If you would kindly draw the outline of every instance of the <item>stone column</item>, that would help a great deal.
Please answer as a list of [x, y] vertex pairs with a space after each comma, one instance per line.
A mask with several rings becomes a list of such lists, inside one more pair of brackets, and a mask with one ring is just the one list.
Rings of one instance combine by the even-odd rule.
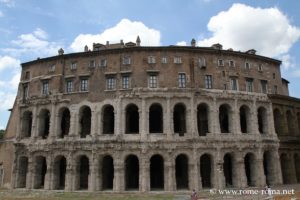
[[237, 153], [236, 155], [235, 153], [235, 158], [233, 162], [233, 168], [232, 172], [233, 184], [234, 186], [239, 188], [243, 188], [247, 186], [247, 178], [245, 172], [244, 157], [243, 159], [242, 153]]
[[146, 110], [146, 102], [145, 98], [142, 98], [141, 110], [139, 110], [139, 117], [140, 115], [139, 124], [140, 132], [142, 140], [145, 140], [147, 138], [147, 134], [149, 133], [147, 126], [146, 128], [147, 121], [146, 123], [147, 118], [147, 114], [148, 112]]
[[278, 149], [274, 149], [276, 150], [272, 150], [271, 155], [272, 153], [272, 163], [269, 164], [272, 165], [271, 171], [270, 177], [271, 175], [270, 181], [272, 185], [275, 185], [282, 184], [282, 174], [280, 161], [280, 157], [278, 151]]
[[234, 99], [234, 106], [232, 110], [232, 118], [231, 122], [232, 133], [237, 134], [242, 134], [241, 130], [240, 121], [240, 115], [238, 105], [238, 100], [236, 99]]
[[168, 191], [174, 191], [176, 190], [176, 186], [175, 169], [175, 165], [174, 161], [170, 161], [172, 160], [170, 159], [165, 162], [165, 170], [166, 168], [165, 173], [166, 175], [164, 181], [165, 179], [165, 190]]
[[254, 169], [255, 178], [254, 182], [255, 186], [260, 187], [264, 187], [266, 184], [266, 177], [264, 171], [263, 157], [263, 153], [261, 149], [259, 149], [256, 153], [254, 164], [255, 168]]
[[275, 132], [274, 120], [273, 111], [272, 104], [270, 101], [269, 106], [269, 107], [267, 111], [268, 121], [268, 131], [270, 135], [275, 136], [277, 137], [276, 130]]
[[172, 129], [173, 123], [173, 118], [171, 112], [170, 97], [167, 97], [166, 108], [166, 114], [164, 116], [164, 130], [165, 128], [164, 132], [167, 134], [167, 138], [170, 139], [173, 137], [173, 127]]
[[198, 159], [197, 154], [195, 150], [193, 153], [193, 159], [190, 161], [189, 166], [189, 189], [196, 189], [194, 190], [198, 191], [200, 190], [199, 179], [200, 175], [199, 162], [199, 157]]
[[256, 103], [256, 99], [254, 99], [252, 103], [251, 114], [251, 121], [252, 121], [251, 125], [252, 129], [252, 133], [255, 134], [260, 135], [259, 130], [258, 121], [258, 117], [256, 116], [258, 116]]
[[288, 126], [287, 117], [286, 112], [287, 111], [283, 110], [282, 117], [281, 122], [282, 120], [282, 129], [280, 129], [284, 132], [281, 134], [285, 135], [289, 135]]
[[92, 192], [96, 191], [97, 183], [96, 179], [98, 176], [99, 170], [99, 166], [98, 161], [96, 157], [95, 153], [93, 153], [92, 156], [90, 168], [89, 179], [89, 186], [88, 190]]
[[48, 156], [46, 159], [47, 167], [47, 171], [45, 177], [44, 185], [44, 189], [49, 190], [53, 189], [52, 188], [53, 182], [53, 176], [54, 172], [53, 165], [53, 160], [52, 156]]
[[212, 181], [215, 188], [221, 189], [225, 188], [225, 178], [223, 170], [223, 157], [221, 157], [221, 149], [219, 148], [217, 148], [217, 152], [216, 159], [214, 159], [214, 161], [213, 165], [215, 166], [214, 169], [213, 174], [214, 180]]
[[33, 157], [30, 156], [28, 159], [28, 171], [26, 177], [26, 189], [33, 189], [34, 179], [33, 181], [34, 175], [34, 168]]
[[122, 132], [123, 134], [122, 129], [122, 123], [121, 123], [123, 118], [122, 117], [122, 106], [121, 99], [117, 99], [116, 103], [116, 107], [115, 109], [116, 111], [114, 112], [115, 122], [114, 132], [118, 137]]
[[121, 192], [125, 190], [124, 178], [124, 164], [120, 158], [115, 158], [114, 163], [114, 176], [113, 191], [116, 192]]
[[149, 158], [142, 158], [141, 162], [140, 179], [140, 185], [139, 183], [140, 187], [139, 190], [143, 192], [151, 191], [150, 190], [150, 163], [148, 159]]
[[297, 183], [297, 179], [296, 172], [295, 164], [293, 156], [293, 154], [291, 153], [288, 154], [289, 163], [289, 167], [290, 177], [289, 177], [291, 184], [295, 184]]
[[219, 121], [219, 109], [217, 105], [217, 101], [215, 97], [213, 99], [212, 107], [210, 107], [210, 121], [209, 119], [211, 128], [210, 130], [212, 133], [219, 134], [221, 133]]
[[78, 129], [79, 123], [77, 110], [74, 108], [70, 108], [70, 116], [71, 114], [70, 121], [70, 126], [69, 137], [74, 137], [78, 136]]
[[52, 102], [51, 106], [50, 119], [49, 130], [49, 134], [48, 138], [51, 140], [53, 140], [57, 137], [56, 133], [57, 135], [56, 129], [57, 131], [56, 124], [57, 124], [56, 121], [57, 117], [56, 119], [56, 103], [54, 102]]
[[96, 139], [97, 135], [97, 116], [96, 107], [92, 106], [91, 109], [91, 137], [94, 139]]
[[39, 117], [37, 111], [37, 105], [35, 105], [33, 106], [32, 117], [32, 134], [31, 138], [37, 139], [35, 138], [37, 138], [39, 133], [38, 134], [38, 130], [39, 132], [38, 127], [39, 129], [38, 124], [38, 119]]
[[67, 158], [66, 176], [65, 184], [66, 182], [65, 189], [67, 191], [74, 191], [75, 189], [74, 185], [75, 179], [76, 173], [75, 175], [76, 170], [75, 168], [76, 166], [73, 160], [73, 156], [70, 154]]
[[196, 130], [198, 129], [196, 128], [197, 122], [196, 124], [197, 116], [196, 117], [195, 112], [197, 115], [197, 105], [195, 110], [194, 95], [192, 95], [190, 99], [190, 113], [189, 117], [190, 119], [187, 118], [188, 122], [187, 120], [187, 128], [188, 134], [189, 134], [193, 137], [197, 137]]

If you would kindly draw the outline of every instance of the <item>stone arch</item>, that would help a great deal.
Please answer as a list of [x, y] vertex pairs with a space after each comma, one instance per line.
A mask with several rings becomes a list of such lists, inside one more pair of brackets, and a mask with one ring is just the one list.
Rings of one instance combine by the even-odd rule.
[[89, 187], [89, 183], [90, 165], [88, 156], [84, 155], [81, 155], [77, 157], [76, 162], [76, 176], [75, 189], [78, 190], [87, 190]]
[[47, 109], [42, 109], [39, 114], [39, 136], [44, 139], [45, 139], [49, 136], [50, 128], [50, 111]]
[[256, 183], [256, 172], [255, 159], [255, 155], [252, 153], [247, 153], [244, 158], [245, 173], [246, 175], [247, 185], [250, 186], [257, 186]]
[[240, 118], [240, 124], [241, 132], [244, 133], [249, 133], [251, 128], [251, 126], [250, 121], [251, 123], [250, 117], [251, 119], [250, 108], [248, 106], [244, 105], [242, 105], [239, 110]]
[[24, 156], [20, 156], [22, 157], [19, 157], [17, 165], [17, 173], [16, 188], [26, 188], [26, 184], [28, 169], [28, 157]]
[[115, 119], [114, 112], [114, 107], [112, 105], [108, 104], [106, 106], [105, 104], [103, 108], [102, 109], [102, 133], [105, 134], [114, 134]]
[[281, 166], [282, 176], [283, 184], [289, 184], [293, 183], [292, 177], [293, 175], [292, 173], [294, 165], [293, 167], [291, 160], [287, 154], [286, 153], [282, 153], [280, 156], [280, 160]]
[[257, 111], [258, 127], [259, 132], [262, 134], [266, 134], [268, 131], [268, 118], [267, 109], [265, 107], [261, 106], [260, 106]]
[[162, 156], [158, 154], [154, 154], [150, 159], [150, 189], [153, 190], [163, 190], [164, 188], [164, 160]]
[[113, 157], [109, 155], [106, 155], [102, 157], [101, 168], [100, 166], [101, 171], [102, 183], [102, 190], [111, 190], [113, 189], [114, 177], [114, 162]]
[[180, 154], [176, 157], [175, 162], [175, 170], [176, 182], [176, 186], [177, 190], [184, 189], [189, 189], [189, 177], [188, 170], [189, 172], [188, 165], [188, 159], [187, 155], [183, 154]]
[[228, 133], [232, 132], [231, 127], [231, 109], [230, 105], [226, 104], [221, 104], [219, 108], [219, 121], [220, 129], [221, 133]]
[[150, 106], [149, 111], [149, 132], [152, 133], [163, 133], [163, 110], [162, 106], [158, 103], [154, 103]]
[[294, 124], [294, 117], [291, 111], [289, 110], [287, 110], [286, 113], [286, 117], [288, 129], [288, 135], [292, 135], [294, 134], [294, 130], [293, 126], [294, 128], [293, 122]]
[[279, 109], [277, 108], [275, 108], [273, 112], [274, 122], [274, 124], [275, 132], [280, 135], [281, 134], [283, 133], [282, 128], [283, 127], [282, 122], [282, 115]]
[[79, 118], [80, 128], [79, 133], [81, 138], [85, 138], [86, 136], [91, 134], [91, 122], [92, 114], [91, 109], [90, 107], [85, 105], [86, 106], [82, 106], [79, 111]]
[[230, 153], [226, 153], [223, 158], [223, 171], [225, 179], [225, 186], [228, 187], [232, 187], [233, 185], [233, 155]]
[[54, 160], [53, 173], [53, 189], [59, 190], [58, 189], [62, 190], [65, 189], [66, 175], [67, 164], [67, 160], [66, 160], [65, 156], [59, 155], [60, 156], [56, 156]]
[[300, 158], [299, 154], [294, 154], [294, 160], [296, 176], [297, 183], [300, 183]]
[[70, 127], [70, 117], [71, 119], [70, 111], [67, 107], [63, 107], [61, 108], [60, 108], [58, 117], [59, 121], [58, 125], [59, 127], [59, 133], [58, 137], [60, 138], [64, 138], [65, 136], [69, 135]]
[[31, 137], [32, 131], [32, 124], [33, 116], [31, 111], [25, 111], [22, 116], [22, 125], [21, 138], [26, 138]]
[[197, 110], [197, 122], [198, 132], [199, 136], [206, 136], [207, 133], [209, 133], [209, 127], [208, 123], [209, 115], [209, 107], [206, 103], [202, 103], [198, 105]]
[[125, 189], [128, 190], [138, 190], [139, 188], [139, 161], [138, 156], [130, 154], [132, 155], [128, 155], [125, 160]]
[[130, 104], [126, 106], [126, 118], [125, 122], [126, 126], [126, 134], [138, 134], [139, 132], [139, 110], [137, 105], [133, 104]]
[[46, 157], [42, 156], [38, 156], [34, 158], [36, 159], [35, 160], [34, 164], [35, 168], [34, 173], [34, 189], [44, 189], [45, 185], [45, 181], [47, 170], [47, 164]]
[[174, 133], [179, 133], [180, 136], [183, 136], [186, 131], [186, 106], [182, 103], [178, 103], [174, 106], [173, 113], [173, 119]]
[[211, 155], [206, 153], [207, 154], [203, 154], [200, 158], [200, 174], [201, 178], [202, 188], [211, 188], [212, 186], [212, 176], [213, 162], [212, 157]]

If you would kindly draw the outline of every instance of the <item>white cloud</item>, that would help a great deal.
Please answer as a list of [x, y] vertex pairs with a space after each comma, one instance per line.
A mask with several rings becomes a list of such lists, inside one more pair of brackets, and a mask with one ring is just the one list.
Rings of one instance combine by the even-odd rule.
[[102, 33], [93, 35], [91, 34], [82, 34], [78, 35], [70, 46], [72, 50], [77, 51], [83, 51], [84, 46], [87, 45], [91, 48], [93, 43], [101, 43], [105, 44], [107, 40], [108, 41], [113, 42], [119, 42], [122, 38], [125, 43], [130, 41], [135, 42], [138, 35], [140, 36], [141, 41], [141, 45], [148, 46], [156, 46], [160, 45], [160, 32], [157, 30], [149, 28], [141, 22], [135, 21], [131, 21], [127, 19], [122, 19], [118, 24], [110, 28], [103, 31]]
[[2, 11], [0, 11], [0, 17], [3, 17], [4, 15]]
[[181, 42], [177, 42], [176, 45], [181, 46], [187, 46], [187, 42], [185, 41], [179, 41]]
[[275, 57], [287, 53], [291, 47], [300, 37], [300, 28], [291, 25], [288, 18], [276, 7], [270, 8], [256, 8], [237, 3], [232, 5], [232, 6], [229, 10], [221, 12], [211, 18], [207, 26], [208, 30], [212, 32], [212, 37], [199, 41], [199, 46], [210, 46], [215, 43], [221, 43], [224, 48], [231, 48], [244, 51], [250, 49], [256, 49], [260, 55]]
[[0, 0], [0, 4], [1, 3], [7, 6], [8, 7], [13, 7], [15, 4], [16, 3], [12, 0]]
[[46, 56], [51, 56], [56, 55], [58, 50], [63, 46], [55, 42], [51, 42], [45, 39], [49, 38], [48, 37], [48, 34], [43, 30], [39, 28], [36, 28], [32, 33], [19, 35], [17, 40], [13, 40], [12, 43], [16, 47], [14, 48], [10, 48], [2, 49], [4, 52], [17, 57], [25, 54], [27, 55], [31, 55], [33, 54], [39, 57]]
[[0, 56], [0, 71], [7, 69], [13, 70], [19, 68], [20, 66], [20, 60], [14, 58], [9, 56]]
[[282, 65], [283, 69], [287, 70], [291, 68], [295, 67], [295, 59], [289, 54], [285, 54], [281, 56], [278, 58], [282, 61]]
[[19, 72], [17, 73], [15, 73], [11, 79], [8, 84], [11, 88], [16, 90], [18, 87], [20, 81], [21, 75], [21, 73]]
[[7, 92], [0, 92], [0, 111], [6, 111], [11, 108], [12, 108], [13, 105], [16, 97], [16, 94], [15, 93]]

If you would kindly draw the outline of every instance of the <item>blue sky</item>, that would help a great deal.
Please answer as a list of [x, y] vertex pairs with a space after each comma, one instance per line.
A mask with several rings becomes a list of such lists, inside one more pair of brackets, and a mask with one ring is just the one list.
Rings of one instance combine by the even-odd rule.
[[5, 128], [9, 115], [8, 109], [12, 107], [15, 98], [20, 77], [20, 64], [34, 59], [56, 55], [58, 49], [62, 47], [66, 53], [81, 51], [86, 43], [90, 47], [94, 41], [104, 43], [108, 40], [117, 43], [121, 38], [125, 41], [135, 41], [136, 36], [140, 35], [143, 45], [155, 46], [160, 45], [184, 45], [189, 44], [192, 38], [196, 39], [198, 46], [210, 46], [214, 43], [220, 42], [225, 49], [230, 48], [243, 51], [254, 48], [258, 54], [272, 57], [283, 61], [281, 68], [282, 76], [290, 81], [290, 95], [300, 98], [300, 46], [299, 42], [300, 32], [300, 1], [272, 0], [263, 1], [259, 0], [240, 1], [222, 0], [153, 0], [149, 1], [135, 0], [50, 0], [0, 0], [0, 129]]

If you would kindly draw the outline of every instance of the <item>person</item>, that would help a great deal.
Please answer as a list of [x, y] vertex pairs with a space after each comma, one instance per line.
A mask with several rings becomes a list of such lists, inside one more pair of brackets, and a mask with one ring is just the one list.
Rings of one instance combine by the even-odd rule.
[[191, 198], [191, 200], [197, 200], [198, 198], [197, 199], [197, 194], [194, 188], [192, 191]]

